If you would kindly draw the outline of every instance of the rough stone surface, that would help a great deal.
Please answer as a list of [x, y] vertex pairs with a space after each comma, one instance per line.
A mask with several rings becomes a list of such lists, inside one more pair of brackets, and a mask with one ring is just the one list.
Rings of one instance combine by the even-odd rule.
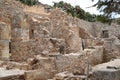
[[84, 74], [85, 68], [86, 70], [87, 63], [89, 63], [91, 65], [95, 65], [101, 63], [103, 59], [103, 47], [95, 47], [95, 49], [86, 49], [82, 52], [84, 53], [74, 53], [63, 55], [61, 55], [57, 56], [56, 61], [56, 65], [59, 72], [67, 71], [71, 72], [75, 74]]
[[25, 80], [24, 77], [24, 71], [16, 70], [18, 69], [15, 69], [11, 70], [0, 70], [0, 80]]
[[6, 65], [6, 69], [9, 69], [7, 70], [11, 69], [15, 69], [26, 70], [30, 70], [31, 68], [31, 66], [29, 64], [25, 63], [12, 62], [7, 62], [3, 63], [3, 66]]
[[[32, 46], [30, 47], [29, 48], [29, 43], [27, 42], [12, 42], [11, 45], [12, 49], [11, 47], [11, 57], [10, 58], [15, 61], [22, 61], [20, 60], [24, 61], [28, 60], [26, 59], [33, 56], [32, 54], [32, 50], [31, 52], [32, 48], [31, 50]], [[18, 46], [19, 46], [19, 47], [18, 48]]]
[[62, 72], [57, 74], [56, 74], [54, 79], [57, 80], [64, 80], [66, 78], [70, 78], [68, 77], [73, 76], [73, 74], [68, 72]]
[[9, 53], [9, 41], [7, 40], [0, 40], [0, 58], [2, 59], [9, 60], [9, 56], [10, 58]]
[[110, 69], [102, 69], [100, 70], [96, 70], [93, 74], [93, 79], [91, 80], [120, 80], [120, 75], [119, 77], [120, 73], [120, 70]]
[[93, 67], [93, 72], [92, 76], [93, 74], [93, 79], [91, 80], [97, 80], [95, 79], [100, 80], [98, 79], [103, 80], [105, 80], [103, 79], [108, 80], [120, 80], [120, 75], [119, 77], [120, 73], [120, 69], [119, 71], [120, 67], [120, 63], [119, 65], [120, 59], [115, 59], [115, 60], [105, 63], [97, 65], [98, 66]]
[[[65, 78], [65, 80], [83, 80], [85, 79], [81, 77], [81, 74], [85, 74], [88, 63], [91, 66], [89, 67], [99, 64], [103, 62], [108, 61], [114, 58], [119, 58], [120, 56], [120, 25], [113, 23], [111, 25], [103, 24], [99, 22], [88, 22], [71, 16], [66, 13], [60, 9], [50, 9], [50, 10], [46, 12], [46, 5], [41, 4], [34, 6], [29, 7], [31, 6], [24, 5], [21, 3], [15, 0], [0, 0], [0, 60], [4, 60], [0, 62], [0, 66], [11, 71], [15, 68], [22, 70], [28, 70], [25, 74], [25, 76], [26, 80], [43, 80], [52, 79], [53, 77], [56, 73], [60, 73], [59, 76], [60, 76], [62, 71], [63, 72], [68, 71], [68, 75], [70, 73], [75, 74], [69, 78]], [[108, 68], [105, 73], [109, 75], [115, 73], [115, 76], [117, 76], [117, 71], [113, 70], [109, 71]], [[7, 80], [9, 80], [6, 73], [5, 77], [6, 75]], [[104, 71], [100, 71], [100, 76], [101, 74]]]
[[46, 80], [50, 78], [48, 75], [49, 73], [46, 72], [45, 69], [40, 69], [36, 70], [25, 72], [25, 80]]
[[62, 72], [57, 74], [56, 74], [54, 78], [54, 80], [85, 80], [86, 78], [86, 76], [84, 75], [73, 75], [72, 73], [66, 72]]

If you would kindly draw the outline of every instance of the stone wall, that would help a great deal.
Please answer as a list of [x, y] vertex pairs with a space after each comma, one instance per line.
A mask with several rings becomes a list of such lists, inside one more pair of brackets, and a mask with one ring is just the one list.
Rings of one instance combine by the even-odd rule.
[[11, 33], [10, 35], [11, 31], [10, 25], [7, 24], [3, 22], [0, 22], [0, 58], [3, 59], [7, 59], [8, 61], [9, 57], [9, 44], [11, 37]]
[[[58, 53], [56, 52], [60, 53], [60, 50], [64, 50], [63, 53], [65, 50], [65, 54], [80, 52], [89, 47], [94, 46], [104, 46], [105, 50], [105, 55], [107, 55], [103, 58], [109, 58], [108, 60], [112, 58], [113, 57], [119, 56], [119, 45], [115, 45], [120, 43], [119, 37], [118, 37], [120, 33], [120, 29], [119, 25], [113, 24], [110, 26], [106, 24], [103, 24], [99, 22], [89, 22], [74, 18], [63, 11], [59, 9], [54, 9], [52, 10], [48, 13], [44, 14], [32, 12], [28, 12], [23, 10], [23, 8], [21, 8], [15, 5], [8, 5], [12, 3], [2, 0], [0, 3], [4, 3], [2, 4], [0, 4], [0, 10], [2, 11], [0, 14], [0, 31], [0, 40], [8, 40], [6, 43], [8, 47], [9, 45], [10, 50], [8, 49], [6, 50], [1, 49], [1, 51], [9, 53], [8, 52], [10, 51], [12, 59], [19, 60], [25, 60], [29, 57], [33, 56], [35, 54], [39, 54], [43, 55], [45, 51], [47, 54]], [[111, 42], [110, 43], [106, 41], [106, 38], [109, 39], [113, 38], [115, 40]], [[56, 42], [54, 43], [49, 40], [54, 39], [55, 39]], [[108, 36], [106, 37], [105, 36], [103, 32], [107, 33]], [[64, 49], [61, 49], [60, 46], [64, 47]], [[8, 42], [9, 40], [11, 45], [10, 46]], [[114, 50], [111, 52], [109, 52], [109, 50]], [[115, 54], [116, 56], [112, 56]], [[20, 55], [19, 56], [19, 57], [16, 56]], [[113, 48], [108, 48], [111, 47]]]
[[11, 59], [17, 61], [22, 61], [20, 60], [24, 61], [28, 58], [33, 56], [32, 53], [33, 55], [32, 50], [32, 46], [28, 46], [31, 45], [27, 42], [12, 42], [11, 45]]
[[[20, 23], [21, 23], [18, 27], [14, 27], [12, 34], [16, 36], [11, 37], [15, 39], [13, 41], [19, 42], [18, 41], [24, 42], [28, 42], [30, 48], [31, 46], [32, 48], [32, 54], [43, 54], [46, 50], [48, 55], [49, 54], [59, 52], [61, 44], [59, 41], [59, 40], [63, 40], [64, 41], [64, 45], [61, 45], [64, 47], [65, 53], [73, 53], [80, 52], [85, 49], [92, 46], [105, 46], [103, 47], [107, 50], [105, 39], [107, 39], [101, 36], [104, 36], [103, 31], [106, 30], [107, 30], [107, 35], [109, 35], [107, 38], [111, 38], [111, 37], [115, 36], [115, 32], [114, 34], [113, 31], [116, 31], [116, 33], [119, 33], [119, 30], [118, 31], [110, 26], [106, 24], [105, 25], [101, 23], [97, 22], [92, 23], [77, 19], [67, 15], [66, 13], [58, 9], [55, 9], [51, 11], [49, 15], [38, 14], [32, 13], [27, 13], [28, 16], [25, 20], [24, 18], [26, 17], [18, 17], [21, 19]], [[24, 54], [27, 54], [31, 52], [30, 49], [23, 51], [25, 49], [22, 49], [24, 47], [21, 47], [21, 49]], [[56, 38], [57, 42], [55, 43], [53, 43], [49, 40], [53, 38]], [[16, 45], [16, 49], [14, 49], [13, 48], [12, 53], [15, 54], [16, 50], [18, 47]], [[106, 55], [108, 52], [105, 53], [106, 56], [105, 58], [109, 57], [109, 55]], [[119, 29], [118, 26], [115, 27]], [[117, 51], [117, 55], [119, 54]], [[118, 41], [117, 38], [116, 41]], [[113, 41], [112, 44], [114, 44]], [[111, 54], [113, 54], [112, 52]], [[15, 33], [17, 34], [14, 34]]]
[[57, 68], [59, 72], [67, 71], [71, 72], [75, 74], [84, 74], [86, 68], [88, 64], [92, 66], [97, 64], [102, 63], [103, 57], [103, 47], [95, 47], [92, 49], [86, 49], [81, 53], [73, 53], [64, 55], [60, 55], [56, 57], [56, 62]]

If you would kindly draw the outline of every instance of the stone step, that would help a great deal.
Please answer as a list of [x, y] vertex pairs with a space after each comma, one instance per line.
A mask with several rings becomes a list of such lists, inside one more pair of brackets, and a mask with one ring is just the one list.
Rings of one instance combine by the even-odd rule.
[[109, 62], [97, 65], [94, 67], [93, 68], [92, 72], [93, 70], [93, 72], [92, 76], [93, 74], [93, 76], [92, 80], [120, 80], [120, 75], [119, 77], [120, 73], [120, 59], [115, 59]]
[[0, 80], [25, 80], [24, 77], [24, 71], [16, 69], [10, 70], [1, 69], [0, 72]]

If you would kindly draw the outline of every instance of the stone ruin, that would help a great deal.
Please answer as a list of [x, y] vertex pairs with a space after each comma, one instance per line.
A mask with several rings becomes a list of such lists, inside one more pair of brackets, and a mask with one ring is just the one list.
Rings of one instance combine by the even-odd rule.
[[85, 21], [75, 18], [72, 17], [63, 11], [59, 9], [52, 9], [48, 12], [45, 11], [42, 6], [38, 6], [38, 7], [35, 6], [29, 7], [18, 2], [13, 0], [1, 0], [0, 3], [0, 59], [0, 80], [120, 80], [119, 73], [120, 75], [120, 65], [116, 63], [118, 62], [119, 64], [120, 50], [120, 26], [116, 24], [112, 23], [112, 25], [103, 24], [99, 22], [89, 22]]

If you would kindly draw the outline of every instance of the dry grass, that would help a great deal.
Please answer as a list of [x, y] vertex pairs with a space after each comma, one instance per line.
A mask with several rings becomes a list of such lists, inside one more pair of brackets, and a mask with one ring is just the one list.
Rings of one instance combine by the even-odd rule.
[[15, 7], [19, 8], [23, 8], [24, 6], [25, 5], [19, 2], [20, 1], [12, 0], [0, 0], [0, 2], [5, 4], [6, 5], [14, 6]]
[[32, 6], [28, 6], [19, 2], [20, 1], [12, 0], [0, 0], [0, 2], [1, 2], [5, 4], [10, 4], [8, 5], [12, 6], [23, 9], [25, 12], [29, 12], [39, 14], [48, 15], [48, 13], [46, 13], [44, 7], [39, 5], [38, 7], [38, 5]]
[[25, 6], [24, 9], [25, 12], [30, 12], [38, 14], [47, 15], [49, 14], [47, 12], [46, 14], [44, 7], [40, 6]]

